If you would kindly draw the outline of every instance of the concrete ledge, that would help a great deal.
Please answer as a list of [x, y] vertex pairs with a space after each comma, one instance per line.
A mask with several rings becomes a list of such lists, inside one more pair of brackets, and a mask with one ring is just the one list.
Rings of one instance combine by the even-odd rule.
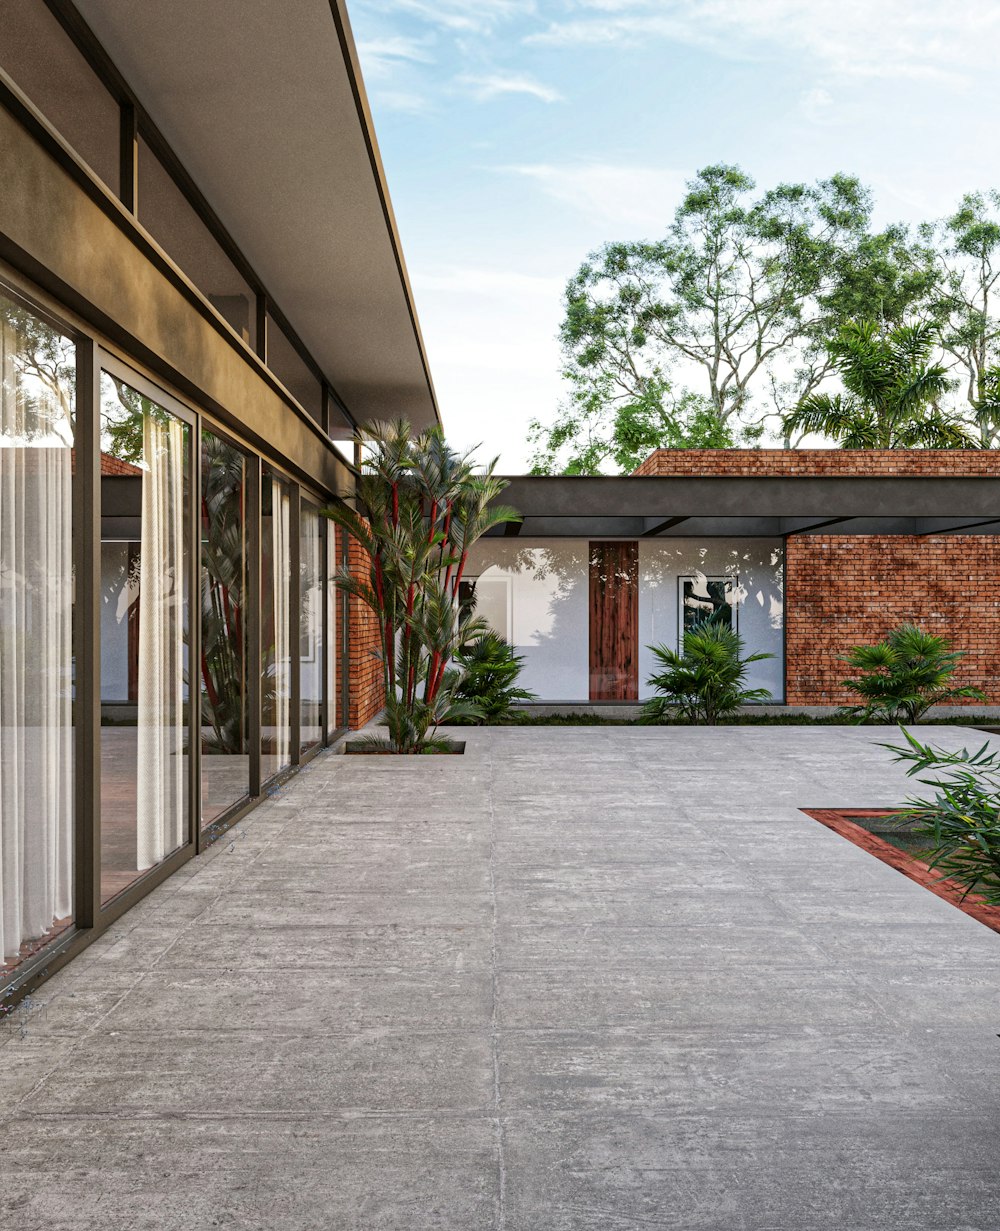
[[[569, 702], [537, 702], [523, 704], [517, 707], [531, 716], [540, 718], [564, 715], [601, 717], [610, 721], [639, 719], [642, 711], [642, 703], [597, 702], [593, 703]], [[739, 715], [786, 716], [799, 715], [820, 718], [831, 717], [838, 712], [839, 706], [803, 706], [757, 705], [740, 707]], [[933, 706], [928, 712], [927, 718], [932, 719], [969, 717], [1000, 718], [1000, 706], [981, 705], [977, 706]]]

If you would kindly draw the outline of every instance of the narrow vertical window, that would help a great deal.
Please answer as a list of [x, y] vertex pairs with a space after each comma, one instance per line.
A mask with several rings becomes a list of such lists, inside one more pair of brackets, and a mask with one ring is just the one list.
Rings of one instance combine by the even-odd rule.
[[323, 741], [323, 601], [324, 567], [321, 517], [317, 507], [303, 501], [301, 508], [300, 525], [299, 639], [301, 711], [301, 750], [306, 751]]
[[261, 694], [261, 776], [264, 781], [291, 765], [291, 657], [290, 634], [291, 550], [291, 505], [289, 484], [265, 468], [262, 477], [261, 508], [261, 645], [262, 667]]
[[202, 783], [202, 823], [207, 825], [249, 794], [248, 616], [246, 605], [248, 588], [246, 495], [247, 491], [247, 459], [241, 451], [208, 431], [201, 432], [201, 660], [198, 667], [201, 695]]
[[101, 378], [102, 631], [101, 680], [102, 689], [101, 792], [102, 900], [107, 901], [184, 844], [187, 835], [188, 765], [186, 710], [188, 699], [188, 604], [189, 428], [179, 417], [118, 377], [104, 371]]
[[75, 418], [75, 345], [28, 310], [0, 293], [0, 950], [0, 975], [7, 974], [72, 923], [73, 736], [72, 563], [72, 497]]

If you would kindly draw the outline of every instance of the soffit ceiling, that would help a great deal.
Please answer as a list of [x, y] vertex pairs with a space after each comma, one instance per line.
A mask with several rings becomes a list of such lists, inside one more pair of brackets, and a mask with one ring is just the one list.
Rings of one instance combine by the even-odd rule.
[[358, 421], [404, 416], [418, 427], [437, 421], [436, 404], [353, 44], [341, 0], [334, 0], [346, 39], [342, 46], [330, 0], [172, 0], [167, 4], [114, 0], [75, 0], [79, 10]]

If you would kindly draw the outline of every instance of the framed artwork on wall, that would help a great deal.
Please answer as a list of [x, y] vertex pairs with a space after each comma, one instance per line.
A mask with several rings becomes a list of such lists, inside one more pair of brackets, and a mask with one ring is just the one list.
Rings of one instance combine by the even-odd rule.
[[738, 602], [736, 597], [739, 592], [739, 579], [737, 575], [709, 577], [703, 574], [678, 577], [678, 643], [682, 647], [684, 635], [698, 624], [709, 619], [724, 623], [734, 631], [738, 631]]

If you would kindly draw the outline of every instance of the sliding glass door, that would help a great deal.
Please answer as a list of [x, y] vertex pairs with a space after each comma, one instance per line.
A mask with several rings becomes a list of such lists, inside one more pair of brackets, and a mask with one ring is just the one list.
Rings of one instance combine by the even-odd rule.
[[72, 502], [76, 407], [75, 344], [28, 308], [0, 291], [0, 977], [7, 974], [72, 923], [73, 787], [74, 759], [72, 698], [74, 666], [73, 639]]
[[100, 385], [102, 578], [101, 583], [101, 901], [106, 902], [187, 842], [189, 809], [188, 680], [190, 473], [191, 428], [144, 383], [111, 370], [102, 372]]
[[291, 714], [292, 692], [291, 625], [292, 582], [291, 565], [291, 485], [265, 466], [262, 471], [261, 498], [261, 778], [264, 782], [291, 765]]
[[248, 586], [249, 576], [248, 458], [242, 451], [209, 431], [201, 431], [201, 496], [200, 507], [201, 551], [201, 647], [199, 667], [201, 710], [201, 737], [202, 825], [207, 825], [250, 794], [250, 723]]
[[300, 658], [300, 743], [303, 753], [323, 742], [324, 686], [324, 524], [318, 507], [303, 500], [300, 512], [299, 654]]

